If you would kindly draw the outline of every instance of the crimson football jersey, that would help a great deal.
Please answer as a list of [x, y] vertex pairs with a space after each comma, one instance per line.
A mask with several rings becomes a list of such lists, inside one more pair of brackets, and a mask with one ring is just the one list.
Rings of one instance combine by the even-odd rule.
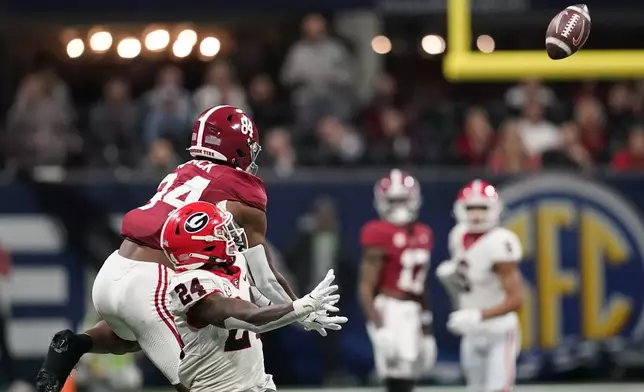
[[202, 160], [192, 160], [179, 166], [162, 180], [155, 195], [144, 205], [128, 212], [123, 218], [121, 230], [121, 235], [135, 243], [155, 249], [160, 249], [160, 237], [163, 226], [167, 218], [172, 211], [188, 203], [199, 201], [205, 201], [215, 204], [225, 200], [241, 202], [250, 206], [266, 211], [267, 197], [264, 183], [260, 178], [244, 171]]
[[411, 226], [411, 230], [397, 226], [383, 220], [374, 220], [365, 224], [361, 231], [361, 244], [363, 248], [374, 247], [382, 249], [385, 253], [385, 264], [382, 270], [378, 286], [380, 290], [396, 291], [418, 296], [422, 295], [425, 289], [426, 278], [430, 263], [431, 251], [433, 247], [433, 235], [431, 230], [428, 226], [421, 223], [415, 223]]

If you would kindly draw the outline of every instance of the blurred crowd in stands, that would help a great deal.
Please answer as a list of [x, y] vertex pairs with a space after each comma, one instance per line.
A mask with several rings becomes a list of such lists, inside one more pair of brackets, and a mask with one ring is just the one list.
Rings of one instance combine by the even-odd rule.
[[122, 167], [158, 171], [168, 170], [187, 157], [184, 152], [195, 116], [206, 108], [223, 104], [235, 105], [250, 113], [261, 130], [264, 168], [271, 167], [278, 175], [287, 176], [300, 166], [416, 164], [485, 167], [496, 173], [530, 172], [549, 167], [565, 167], [588, 171], [607, 166], [617, 171], [644, 171], [644, 128], [639, 121], [644, 117], [644, 82], [619, 83], [606, 86], [591, 82], [583, 82], [575, 95], [562, 96], [538, 80], [527, 80], [509, 88], [503, 96], [492, 96], [482, 105], [451, 100], [448, 95], [438, 99], [428, 99], [420, 95], [401, 94], [400, 75], [383, 73], [374, 82], [373, 97], [365, 103], [359, 99], [354, 82], [358, 74], [351, 49], [328, 33], [325, 19], [311, 14], [302, 22], [302, 38], [290, 47], [279, 71], [252, 75], [242, 84], [236, 75], [236, 64], [224, 58], [218, 58], [207, 66], [201, 86], [192, 91], [185, 89], [183, 70], [174, 64], [159, 69], [155, 85], [138, 98], [131, 93], [131, 80], [115, 77], [105, 83], [101, 100], [86, 110], [73, 101], [67, 83], [50, 70], [33, 73], [22, 80], [6, 118], [2, 142], [7, 168], [38, 165], [64, 165], [113, 168]]

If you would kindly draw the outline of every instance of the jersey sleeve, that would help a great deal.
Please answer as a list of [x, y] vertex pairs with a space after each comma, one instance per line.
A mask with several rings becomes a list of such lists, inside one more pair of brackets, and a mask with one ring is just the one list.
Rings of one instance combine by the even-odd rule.
[[224, 288], [218, 278], [214, 275], [205, 271], [197, 270], [178, 273], [170, 280], [169, 297], [169, 306], [172, 314], [186, 314], [190, 308], [196, 304], [202, 299], [214, 293], [224, 293]]
[[376, 220], [365, 224], [361, 230], [360, 239], [361, 246], [364, 248], [373, 247], [385, 247], [386, 243], [386, 237], [384, 232]]
[[217, 180], [216, 186], [208, 192], [207, 197], [209, 202], [215, 204], [220, 201], [227, 200], [240, 202], [261, 210], [266, 212], [267, 204], [267, 196], [264, 182], [258, 177], [240, 170], [228, 169], [224, 175], [220, 176]]
[[516, 234], [506, 229], [499, 232], [499, 238], [494, 242], [494, 246], [491, 252], [491, 258], [493, 262], [520, 262], [523, 256], [523, 250], [519, 239]]

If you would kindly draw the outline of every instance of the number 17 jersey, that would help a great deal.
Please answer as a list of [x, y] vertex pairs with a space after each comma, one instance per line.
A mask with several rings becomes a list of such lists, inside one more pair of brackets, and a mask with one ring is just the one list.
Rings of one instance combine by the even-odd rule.
[[179, 166], [162, 180], [155, 195], [144, 205], [128, 212], [123, 218], [121, 230], [121, 235], [135, 243], [155, 249], [160, 249], [160, 237], [163, 226], [170, 213], [188, 203], [199, 201], [205, 201], [214, 204], [227, 200], [232, 201], [238, 201], [255, 208], [265, 211], [267, 200], [264, 182], [260, 178], [244, 171], [227, 166], [203, 160], [191, 160]]
[[429, 226], [418, 222], [414, 223], [408, 228], [401, 227], [384, 220], [372, 220], [363, 226], [361, 232], [361, 247], [366, 248], [379, 248], [384, 254], [385, 259], [378, 286], [379, 291], [397, 292], [419, 298], [424, 294], [426, 285], [426, 278], [430, 263], [431, 252], [433, 245], [433, 235]]

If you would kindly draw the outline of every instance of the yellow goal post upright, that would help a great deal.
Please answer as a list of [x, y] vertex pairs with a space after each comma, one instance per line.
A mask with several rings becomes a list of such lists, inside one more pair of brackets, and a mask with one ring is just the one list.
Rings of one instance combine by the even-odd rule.
[[[582, 50], [570, 57], [562, 60], [552, 60], [546, 55], [545, 47], [541, 50], [501, 50], [486, 54], [472, 50], [471, 6], [469, 0], [447, 0], [447, 52], [443, 61], [443, 69], [445, 77], [452, 82], [477, 81], [514, 81], [531, 77], [547, 80], [612, 79], [628, 79], [644, 77], [644, 50]], [[544, 42], [547, 24], [549, 20], [544, 22]], [[592, 32], [588, 40], [592, 40]]]

